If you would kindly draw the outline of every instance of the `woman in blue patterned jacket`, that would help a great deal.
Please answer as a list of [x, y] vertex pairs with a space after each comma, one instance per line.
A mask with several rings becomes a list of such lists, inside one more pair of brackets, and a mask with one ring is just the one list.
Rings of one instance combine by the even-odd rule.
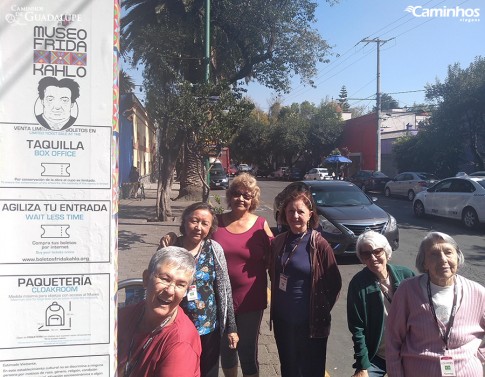
[[161, 238], [161, 247], [174, 242], [176, 246], [183, 247], [190, 251], [196, 260], [196, 270], [193, 282], [180, 305], [188, 316], [192, 320], [200, 335], [202, 347], [201, 362], [201, 377], [218, 377], [221, 336], [228, 336], [230, 348], [237, 348], [238, 338], [233, 306], [232, 292], [227, 270], [227, 265], [223, 250], [220, 244], [209, 238], [217, 228], [217, 219], [211, 206], [201, 202], [196, 202], [187, 207], [183, 212], [180, 230], [182, 235], [174, 240], [173, 233]]

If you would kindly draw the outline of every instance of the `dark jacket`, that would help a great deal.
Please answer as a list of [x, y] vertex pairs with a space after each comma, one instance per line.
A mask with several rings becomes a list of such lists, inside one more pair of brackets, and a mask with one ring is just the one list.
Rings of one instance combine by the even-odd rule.
[[[332, 248], [318, 231], [313, 230], [310, 239], [310, 253], [311, 275], [312, 282], [310, 294], [309, 325], [310, 326], [309, 333], [311, 338], [321, 338], [328, 337], [330, 332], [331, 318], [330, 312], [334, 305], [338, 297], [342, 284], [341, 276], [338, 268]], [[268, 267], [271, 283], [272, 290], [279, 289], [276, 287], [275, 270], [278, 257], [282, 254], [286, 236], [286, 231], [272, 240], [270, 257]], [[270, 315], [270, 328], [273, 315], [273, 302], [271, 302]], [[273, 301], [273, 294], [270, 299]]]
[[[347, 301], [347, 317], [348, 327], [352, 335], [354, 346], [354, 359], [356, 360], [352, 367], [359, 369], [368, 369], [371, 365], [370, 361], [375, 357], [381, 340], [384, 335], [384, 305], [380, 288], [377, 282], [376, 276], [366, 267], [356, 274], [349, 283]], [[414, 272], [406, 267], [388, 264], [387, 267], [391, 281], [393, 293], [404, 279], [414, 276]]]

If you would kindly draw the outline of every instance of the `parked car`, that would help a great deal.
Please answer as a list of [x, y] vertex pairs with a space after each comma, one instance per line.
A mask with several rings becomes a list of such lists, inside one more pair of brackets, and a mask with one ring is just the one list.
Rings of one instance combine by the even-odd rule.
[[417, 193], [422, 191], [431, 186], [440, 179], [431, 173], [421, 172], [402, 172], [386, 183], [384, 192], [387, 197], [394, 195], [407, 197], [409, 201], [413, 201]]
[[331, 173], [330, 175], [327, 168], [312, 168], [305, 174], [304, 179], [307, 180], [331, 180], [332, 178]]
[[222, 166], [222, 165], [219, 164], [220, 166], [215, 165], [211, 168], [209, 172], [210, 182], [209, 187], [210, 185], [210, 189], [227, 189], [229, 185], [229, 179], [225, 171]]
[[[276, 196], [273, 209], [275, 218], [278, 222], [279, 209], [281, 204], [288, 192], [296, 188], [303, 191], [309, 189], [317, 205], [316, 209], [320, 219], [320, 232], [331, 245], [336, 255], [355, 253], [355, 243], [359, 235], [369, 229], [379, 232], [386, 236], [393, 250], [399, 248], [399, 232], [396, 219], [374, 203], [377, 199], [368, 197], [355, 185], [346, 181], [327, 180], [323, 181], [301, 181], [292, 183]], [[280, 223], [279, 230], [283, 228]]]
[[244, 173], [242, 172], [251, 173], [251, 169], [252, 170], [250, 166], [244, 163], [242, 163], [238, 165], [237, 170], [237, 174]]
[[233, 165], [230, 165], [227, 171], [227, 175], [230, 176], [234, 176], [236, 175], [238, 170], [237, 170], [236, 166], [232, 164]]
[[374, 191], [384, 192], [385, 185], [391, 178], [379, 171], [365, 170], [360, 170], [348, 179], [353, 183], [360, 188], [363, 192]]
[[280, 167], [275, 171], [270, 174], [271, 179], [272, 178], [279, 179], [283, 179], [285, 175], [285, 173], [288, 168], [289, 167]]
[[284, 174], [284, 178], [291, 181], [302, 180], [304, 177], [304, 170], [300, 168], [296, 167], [292, 167], [292, 168], [287, 169]]
[[474, 176], [481, 177], [485, 177], [485, 171], [475, 171], [477, 172], [470, 173], [469, 176], [472, 177], [476, 177]]
[[460, 219], [467, 228], [476, 228], [480, 223], [485, 223], [485, 177], [464, 177], [448, 178], [440, 181], [431, 187], [417, 194], [413, 204], [414, 214], [418, 217], [422, 217], [429, 214], [436, 216], [458, 219]]

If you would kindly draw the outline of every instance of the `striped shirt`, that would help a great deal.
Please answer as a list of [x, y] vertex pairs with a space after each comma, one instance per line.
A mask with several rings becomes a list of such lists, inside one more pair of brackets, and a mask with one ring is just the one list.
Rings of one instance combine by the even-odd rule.
[[[445, 345], [430, 307], [429, 300], [422, 288], [428, 278], [427, 273], [404, 281], [395, 292], [387, 322], [386, 333], [386, 358], [388, 377], [441, 377], [440, 356], [452, 356], [457, 377], [483, 377], [483, 368], [482, 364], [485, 360], [485, 346], [479, 347], [485, 336], [485, 288], [477, 283], [460, 276], [456, 280], [459, 299], [454, 324], [448, 339], [448, 350]], [[444, 324], [438, 321], [443, 333], [445, 329]]]

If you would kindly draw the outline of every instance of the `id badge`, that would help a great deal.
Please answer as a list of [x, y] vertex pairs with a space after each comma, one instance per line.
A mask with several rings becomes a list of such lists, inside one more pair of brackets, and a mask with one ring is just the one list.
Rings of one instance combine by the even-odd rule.
[[280, 275], [279, 284], [279, 289], [283, 291], [284, 292], [286, 292], [288, 277], [285, 275], [281, 273]]
[[188, 291], [187, 296], [187, 300], [189, 301], [193, 301], [197, 299], [198, 297], [197, 293], [197, 289], [196, 285], [190, 285]]
[[453, 357], [449, 356], [441, 356], [440, 359], [441, 375], [444, 376], [456, 376]]

